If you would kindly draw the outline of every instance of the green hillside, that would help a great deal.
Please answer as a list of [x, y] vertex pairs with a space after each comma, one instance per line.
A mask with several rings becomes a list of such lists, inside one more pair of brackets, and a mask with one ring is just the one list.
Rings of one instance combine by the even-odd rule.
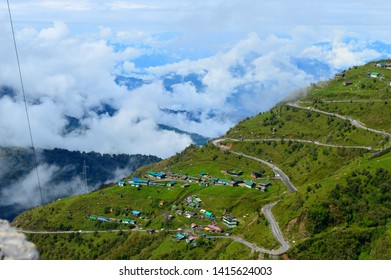
[[[86, 187], [81, 182], [83, 167], [84, 162], [88, 167], [87, 180], [88, 184], [87, 188], [93, 189], [108, 181], [121, 176], [115, 174], [120, 172], [125, 174], [131, 172], [144, 165], [154, 163], [162, 160], [155, 156], [146, 155], [106, 154], [91, 152], [70, 151], [65, 149], [56, 149], [36, 149], [38, 168], [41, 174], [42, 187], [44, 191], [43, 201], [49, 202], [59, 198], [72, 195], [86, 191]], [[35, 171], [35, 166], [34, 155], [31, 149], [26, 148], [6, 147], [0, 147], [0, 194], [3, 198], [0, 202], [0, 218], [11, 220], [19, 213], [32, 207], [34, 203], [28, 201], [28, 199], [16, 199], [12, 190], [18, 190], [26, 178], [28, 178], [30, 173]], [[80, 183], [71, 186], [68, 182], [80, 180]], [[46, 175], [45, 170], [52, 168], [50, 175]], [[35, 200], [30, 196], [31, 201]]]
[[[284, 102], [269, 111], [243, 121], [228, 131], [226, 135], [201, 147], [193, 145], [172, 157], [157, 163], [140, 168], [123, 180], [126, 186], [111, 184], [100, 190], [86, 195], [71, 197], [23, 213], [14, 220], [13, 225], [25, 230], [48, 232], [44, 234], [28, 233], [28, 238], [37, 244], [43, 258], [48, 259], [254, 259], [263, 258], [318, 259], [391, 259], [391, 140], [391, 92], [391, 70], [376, 66], [376, 62], [347, 70], [329, 81], [311, 85], [306, 95], [293, 102]], [[273, 223], [266, 211], [273, 201], [272, 213], [279, 226], [285, 241], [277, 240], [269, 224]], [[226, 220], [233, 215], [238, 223], [235, 227], [229, 227]], [[123, 223], [127, 220], [135, 220], [134, 224]], [[97, 221], [98, 215], [108, 221]], [[288, 180], [294, 185], [288, 187]]]

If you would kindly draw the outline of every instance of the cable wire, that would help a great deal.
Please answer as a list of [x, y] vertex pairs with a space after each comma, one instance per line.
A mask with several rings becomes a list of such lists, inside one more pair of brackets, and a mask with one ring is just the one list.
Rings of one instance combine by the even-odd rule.
[[22, 73], [20, 63], [18, 50], [16, 40], [13, 21], [10, 7], [9, 0], [7, 0], [8, 11], [12, 33], [14, 46], [18, 68], [19, 76], [25, 107], [25, 109], [27, 120], [29, 131], [30, 138], [33, 152], [33, 155], [35, 167], [38, 184], [41, 200], [41, 205], [44, 205], [42, 190], [39, 173], [38, 168], [38, 164], [36, 152], [34, 144], [32, 131], [31, 127], [29, 114], [28, 109], [27, 102], [24, 85]]

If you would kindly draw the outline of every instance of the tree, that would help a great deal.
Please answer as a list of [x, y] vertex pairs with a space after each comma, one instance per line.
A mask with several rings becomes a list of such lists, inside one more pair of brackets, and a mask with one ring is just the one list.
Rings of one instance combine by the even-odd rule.
[[111, 209], [111, 207], [110, 206], [106, 206], [104, 209], [104, 213], [107, 214], [109, 214]]

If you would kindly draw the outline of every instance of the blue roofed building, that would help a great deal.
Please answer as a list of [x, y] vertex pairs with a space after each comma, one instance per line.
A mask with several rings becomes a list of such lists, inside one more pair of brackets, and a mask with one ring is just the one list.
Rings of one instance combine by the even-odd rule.
[[138, 216], [142, 213], [141, 212], [136, 210], [132, 210], [131, 213], [133, 215]]

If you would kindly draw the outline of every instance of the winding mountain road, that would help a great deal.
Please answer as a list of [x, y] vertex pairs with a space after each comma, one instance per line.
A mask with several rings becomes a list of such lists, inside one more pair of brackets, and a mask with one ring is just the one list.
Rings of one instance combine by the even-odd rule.
[[[272, 230], [273, 235], [278, 241], [281, 245], [279, 249], [275, 251], [270, 251], [275, 253], [272, 254], [281, 254], [287, 251], [290, 247], [290, 245], [286, 242], [284, 238], [277, 222], [271, 211], [271, 208], [276, 205], [279, 201], [274, 202], [266, 205], [262, 208], [262, 212], [265, 216], [269, 222]], [[268, 252], [271, 254], [273, 253]]]
[[[283, 237], [282, 233], [270, 209], [280, 201], [277, 201], [266, 205], [262, 207], [262, 212], [265, 216], [269, 222], [272, 230], [273, 235], [280, 244], [280, 248], [276, 250], [271, 250], [265, 249], [247, 241], [239, 237], [233, 236], [210, 236], [211, 238], [218, 239], [231, 239], [235, 241], [243, 244], [253, 250], [261, 253], [265, 253], [273, 255], [279, 255], [287, 251], [290, 247]], [[19, 229], [17, 230], [19, 233], [30, 234], [39, 234], [43, 235], [52, 234], [67, 234], [76, 233], [83, 234], [106, 233], [111, 233], [128, 232], [135, 231], [142, 232], [146, 232], [146, 230], [139, 229], [135, 228], [136, 229], [122, 230], [101, 230], [93, 231], [89, 230], [67, 231], [35, 231]], [[177, 232], [177, 230], [167, 230], [173, 232]]]
[[[271, 168], [279, 176], [281, 180], [291, 192], [296, 192], [297, 188], [291, 183], [289, 177], [278, 167], [274, 164], [256, 157], [233, 151], [224, 146], [220, 145], [220, 142], [227, 140], [234, 141], [290, 141], [313, 144], [321, 146], [341, 148], [364, 149], [371, 151], [375, 151], [372, 147], [362, 146], [347, 146], [328, 144], [310, 140], [265, 138], [259, 139], [244, 139], [220, 138], [212, 141], [212, 144], [221, 149], [237, 155], [245, 157], [261, 163]], [[286, 240], [285, 240], [277, 222], [271, 211], [272, 207], [276, 205], [279, 201], [275, 201], [262, 207], [262, 211], [269, 223], [274, 237], [280, 243], [280, 247], [276, 250], [269, 250], [265, 249], [236, 236], [211, 236], [212, 238], [229, 239], [242, 243], [253, 250], [261, 253], [265, 253], [273, 255], [280, 255], [286, 252], [291, 247]], [[357, 120], [350, 117], [343, 116], [335, 113], [331, 113], [310, 107], [301, 106], [296, 103], [288, 103], [285, 105], [298, 108], [312, 111], [350, 121], [351, 124], [357, 127], [379, 134], [386, 136], [391, 137], [391, 133], [389, 133], [370, 128], [361, 123]], [[90, 231], [86, 230], [70, 231], [34, 231], [19, 229], [16, 231], [26, 234], [60, 234], [81, 233], [85, 234], [100, 233], [112, 233], [136, 231], [143, 232], [147, 231], [136, 228], [135, 229], [123, 230], [108, 230]], [[173, 232], [178, 230], [168, 230]]]
[[[290, 139], [262, 138], [264, 139], [244, 139], [220, 138], [212, 141], [213, 144], [223, 150], [229, 151], [231, 153], [239, 155], [262, 163], [273, 169], [279, 176], [283, 182], [291, 192], [296, 192], [297, 190], [295, 186], [290, 181], [289, 177], [277, 166], [269, 162], [256, 157], [233, 151], [224, 146], [219, 143], [226, 140], [235, 141], [291, 141], [314, 144], [321, 146], [341, 148], [361, 149], [365, 149], [369, 151], [376, 151], [372, 147], [364, 146], [348, 146], [328, 144], [310, 140]], [[272, 230], [273, 235], [281, 245], [278, 250], [266, 250], [237, 237], [230, 237], [233, 239], [246, 245], [256, 251], [275, 255], [279, 255], [287, 251], [291, 246], [286, 242], [278, 225], [270, 209], [279, 202], [278, 201], [265, 205], [261, 210], [269, 222]], [[314, 108], [301, 106], [296, 103], [287, 103], [288, 106], [304, 109], [339, 118], [344, 120], [348, 120], [351, 124], [362, 129], [386, 136], [391, 137], [391, 133], [386, 132], [370, 128], [355, 119], [341, 115], [320, 110]]]
[[132, 230], [128, 229], [130, 230], [93, 230], [95, 231], [85, 230], [67, 231], [33, 231], [29, 230], [17, 229], [18, 232], [26, 234], [40, 234], [44, 235], [49, 234], [62, 234], [81, 233], [86, 234], [101, 233], [105, 233], [110, 232], [117, 233], [122, 231], [123, 232], [127, 232]]
[[[321, 102], [324, 103], [362, 103], [379, 102], [384, 102], [388, 100], [380, 99], [372, 99], [364, 100], [366, 99], [357, 100], [351, 99], [353, 100], [330, 100], [322, 99]], [[300, 103], [311, 103], [312, 105], [312, 101], [303, 101]]]
[[316, 145], [321, 146], [336, 148], [357, 149], [364, 149], [370, 151], [374, 151], [379, 150], [373, 148], [369, 146], [355, 146], [339, 145], [323, 143], [318, 141], [310, 140], [293, 139], [283, 138], [269, 138], [249, 139], [242, 139], [228, 138], [224, 138], [225, 140], [236, 141], [250, 142], [265, 141], [280, 142], [284, 141], [288, 142], [288, 141], [304, 143], [312, 144]]
[[[269, 222], [273, 235], [280, 244], [280, 248], [276, 250], [268, 250], [257, 246], [253, 244], [238, 237], [230, 236], [228, 237], [245, 245], [258, 252], [271, 254], [274, 255], [279, 255], [287, 251], [290, 247], [284, 238], [278, 224], [275, 219], [270, 209], [280, 201], [277, 201], [266, 205], [262, 208], [262, 212], [265, 216]], [[220, 145], [220, 141], [221, 142], [228, 139], [221, 138], [223, 139], [216, 139], [212, 141], [213, 145], [223, 150], [229, 151], [231, 153], [239, 155], [259, 162], [272, 168], [274, 172], [278, 174], [281, 180], [287, 187], [291, 192], [296, 192], [297, 188], [291, 183], [289, 178], [280, 168], [273, 164], [269, 162], [256, 157], [233, 151], [224, 146]], [[236, 139], [231, 139], [229, 140], [240, 141]], [[229, 238], [227, 237], [218, 237], [221, 238]]]
[[291, 247], [285, 240], [280, 229], [278, 224], [275, 219], [270, 209], [280, 201], [277, 201], [266, 205], [262, 207], [262, 212], [265, 216], [269, 222], [272, 230], [273, 235], [280, 244], [282, 246], [276, 250], [271, 250], [265, 249], [247, 241], [239, 237], [233, 236], [215, 236], [212, 238], [223, 238], [227, 239], [228, 238], [245, 245], [255, 251], [261, 253], [265, 253], [273, 255], [279, 255], [284, 253]]
[[[288, 139], [265, 138], [261, 139], [244, 139], [220, 138], [212, 141], [213, 144], [223, 150], [229, 151], [231, 153], [236, 154], [262, 163], [273, 169], [280, 177], [283, 182], [291, 192], [297, 191], [296, 187], [291, 183], [289, 177], [277, 166], [269, 162], [256, 157], [233, 151], [224, 146], [220, 145], [220, 142], [227, 140], [234, 141], [290, 141], [313, 144], [321, 146], [341, 148], [361, 149], [365, 149], [369, 151], [376, 151], [372, 147], [364, 146], [348, 146], [328, 144], [310, 140]], [[233, 239], [246, 245], [256, 251], [275, 255], [279, 255], [287, 251], [291, 246], [286, 242], [278, 225], [270, 209], [279, 202], [277, 201], [266, 205], [261, 210], [269, 222], [272, 230], [273, 235], [281, 245], [278, 250], [266, 250], [237, 237], [230, 237]], [[350, 117], [343, 116], [341, 115], [320, 110], [314, 108], [301, 106], [296, 103], [287, 103], [288, 106], [309, 110], [331, 116], [341, 118], [339, 119], [347, 120], [353, 125], [362, 129], [386, 136], [391, 137], [391, 133], [386, 132], [370, 128], [366, 126], [357, 120]]]
[[[220, 138], [222, 139], [216, 139], [212, 141], [213, 144], [223, 150], [229, 151], [231, 153], [239, 155], [259, 162], [271, 168], [280, 178], [283, 183], [287, 186], [288, 190], [292, 192], [296, 192], [297, 188], [292, 184], [289, 178], [279, 167], [274, 164], [262, 159], [256, 157], [233, 151], [225, 147], [220, 145], [219, 143], [226, 140], [228, 140], [224, 138]], [[234, 141], [238, 141], [240, 140], [236, 140]]]
[[366, 126], [359, 121], [353, 118], [341, 115], [336, 113], [332, 113], [325, 111], [324, 111], [310, 107], [301, 106], [296, 103], [286, 103], [286, 105], [293, 107], [299, 108], [300, 109], [309, 110], [315, 112], [321, 113], [322, 114], [340, 118], [340, 119], [347, 120], [353, 125], [359, 128], [373, 132], [379, 134], [386, 136], [391, 137], [391, 133], [370, 128]]
[[[17, 232], [27, 234], [40, 234], [44, 235], [51, 234], [69, 234], [74, 233], [85, 234], [104, 233], [110, 233], [129, 232], [133, 231], [142, 232], [147, 232], [147, 230], [135, 228], [133, 229], [111, 230], [83, 230], [63, 231], [33, 231], [29, 230], [17, 229]], [[165, 230], [168, 231], [173, 232], [177, 232], [177, 230]]]

